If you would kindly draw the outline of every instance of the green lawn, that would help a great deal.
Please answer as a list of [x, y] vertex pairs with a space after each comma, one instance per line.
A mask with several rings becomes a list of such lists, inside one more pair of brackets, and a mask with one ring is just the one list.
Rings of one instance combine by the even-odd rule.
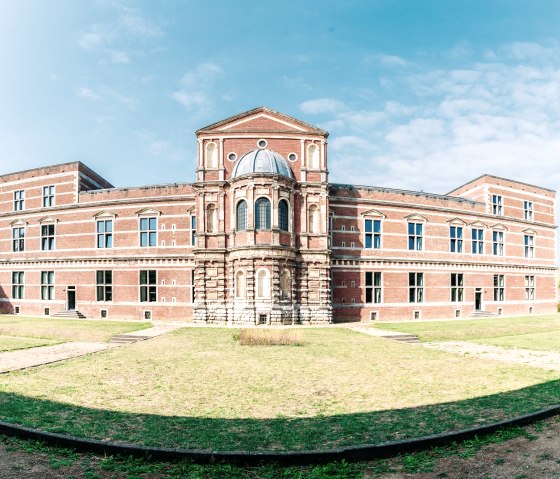
[[497, 338], [505, 336], [509, 337], [528, 334], [560, 331], [560, 315], [552, 315], [548, 316], [505, 317], [464, 320], [430, 321], [423, 322], [379, 323], [375, 324], [376, 328], [393, 331], [404, 332], [418, 335], [422, 341], [443, 341], [456, 340], [471, 341], [483, 338]]
[[54, 340], [58, 342], [78, 341], [107, 342], [113, 335], [147, 328], [152, 325], [147, 322], [104, 321], [61, 319], [53, 318], [31, 318], [9, 315], [0, 315], [0, 336], [14, 336], [22, 338], [36, 338]]
[[2, 420], [79, 436], [172, 447], [257, 450], [326, 448], [414, 437], [488, 422], [535, 410], [560, 402], [560, 373], [455, 355], [382, 339], [343, 329], [300, 329], [303, 346], [238, 346], [232, 330], [186, 328], [154, 339], [61, 363], [0, 376], [0, 416]]
[[514, 336], [506, 336], [498, 338], [491, 338], [477, 339], [475, 342], [483, 344], [487, 344], [507, 348], [516, 348], [536, 350], [560, 352], [560, 331], [553, 331], [551, 332], [526, 334]]
[[55, 340], [20, 337], [0, 336], [0, 352], [2, 352], [20, 349], [25, 349], [34, 347], [50, 345], [56, 344], [59, 342]]

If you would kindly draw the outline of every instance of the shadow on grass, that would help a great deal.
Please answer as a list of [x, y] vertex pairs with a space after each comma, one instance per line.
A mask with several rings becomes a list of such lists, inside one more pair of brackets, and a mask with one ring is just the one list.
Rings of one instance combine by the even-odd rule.
[[137, 414], [88, 408], [8, 393], [0, 393], [0, 419], [11, 423], [84, 438], [133, 443], [148, 446], [196, 449], [261, 451], [268, 450], [290, 450], [331, 449], [343, 446], [380, 443], [395, 440], [401, 440], [483, 425], [529, 413], [560, 403], [560, 379], [509, 392], [453, 402], [393, 410], [306, 418], [241, 419], [165, 416], [154, 414]]

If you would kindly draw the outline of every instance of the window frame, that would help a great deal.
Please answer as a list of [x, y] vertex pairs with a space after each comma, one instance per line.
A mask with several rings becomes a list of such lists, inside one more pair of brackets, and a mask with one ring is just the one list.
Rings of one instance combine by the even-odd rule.
[[463, 253], [463, 226], [454, 225], [450, 225], [449, 236], [450, 234], [450, 252], [455, 253]]
[[492, 252], [493, 256], [504, 256], [504, 249], [505, 251], [504, 242], [504, 237], [505, 239], [504, 231], [500, 230], [492, 230]]
[[21, 211], [25, 210], [25, 190], [15, 190], [13, 193], [13, 211]]
[[56, 235], [56, 228], [54, 223], [48, 223], [44, 224], [40, 224], [41, 236], [41, 251], [50, 251], [55, 250], [56, 245], [55, 241]]
[[41, 271], [41, 301], [51, 301], [55, 300], [55, 271]]
[[52, 207], [56, 204], [54, 204], [55, 192], [55, 185], [47, 185], [42, 187], [42, 206], [43, 208]]
[[503, 216], [503, 195], [493, 194], [492, 197], [492, 214], [496, 216]]
[[[254, 223], [256, 231], [266, 231], [271, 230], [271, 202], [269, 198], [263, 196], [255, 199], [255, 208]], [[264, 220], [265, 225], [264, 226], [261, 224]]]
[[382, 228], [381, 219], [369, 218], [364, 218], [364, 249], [381, 249], [382, 232]]
[[290, 209], [288, 201], [284, 197], [278, 201], [278, 227], [280, 231], [285, 232], [290, 232]]
[[535, 235], [529, 234], [524, 234], [524, 257], [528, 259], [532, 259], [535, 258]]
[[505, 301], [505, 275], [501, 274], [494, 274], [493, 277], [493, 298], [495, 302], [501, 302]]
[[146, 302], [157, 302], [157, 270], [139, 270], [139, 301], [143, 303]]
[[[101, 249], [106, 249], [113, 248], [113, 219], [97, 218], [96, 221], [96, 248]], [[103, 231], [100, 231], [100, 226], [103, 225]], [[110, 231], [107, 230], [108, 223], [110, 226]], [[101, 240], [102, 245], [99, 244]]]
[[[15, 225], [17, 226], [12, 226], [12, 252], [21, 252], [25, 251], [25, 226]], [[16, 238], [16, 231], [19, 234]]]
[[473, 227], [471, 230], [471, 254], [484, 254], [484, 229], [482, 228]]
[[525, 275], [524, 281], [525, 289], [525, 300], [532, 301], [536, 300], [535, 299], [535, 294], [536, 290], [535, 286], [536, 280], [534, 275]]
[[409, 297], [409, 303], [424, 303], [424, 290], [425, 286], [424, 279], [424, 272], [409, 272], [408, 275]]
[[[157, 247], [158, 243], [157, 241], [158, 225], [158, 216], [144, 216], [139, 218], [138, 228], [139, 232], [139, 246], [143, 248]], [[153, 221], [156, 227], [152, 228]], [[148, 227], [144, 229], [144, 225]], [[143, 244], [144, 241], [147, 244]]]
[[12, 271], [12, 299], [17, 300], [25, 299], [24, 297], [25, 275], [25, 271]]
[[[424, 236], [424, 222], [407, 221], [408, 245], [408, 251], [424, 251], [424, 244], [423, 240]], [[420, 228], [420, 233], [418, 233], [418, 228]], [[412, 226], [412, 232], [410, 231]]]
[[[243, 199], [237, 203], [236, 208], [236, 231], [247, 231], [247, 218], [248, 220], [247, 201]], [[243, 208], [243, 211], [240, 209]]]
[[378, 271], [366, 271], [364, 276], [365, 294], [365, 304], [378, 304], [382, 303], [382, 272]]
[[96, 270], [96, 302], [113, 302], [113, 270]]
[[450, 278], [450, 284], [451, 302], [464, 302], [464, 273], [451, 273]]

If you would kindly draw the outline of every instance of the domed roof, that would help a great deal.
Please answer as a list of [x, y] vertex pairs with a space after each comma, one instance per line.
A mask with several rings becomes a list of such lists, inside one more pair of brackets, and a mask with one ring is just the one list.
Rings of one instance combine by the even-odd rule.
[[256, 149], [242, 156], [235, 165], [233, 169], [232, 178], [236, 178], [246, 174], [263, 173], [274, 174], [290, 178], [295, 179], [294, 174], [285, 158], [277, 152], [264, 148], [262, 149]]

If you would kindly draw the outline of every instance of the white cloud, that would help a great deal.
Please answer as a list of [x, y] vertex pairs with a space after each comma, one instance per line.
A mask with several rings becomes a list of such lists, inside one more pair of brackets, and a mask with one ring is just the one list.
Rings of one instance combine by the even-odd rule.
[[198, 87], [206, 85], [213, 82], [224, 74], [224, 71], [222, 67], [216, 63], [212, 62], [205, 62], [188, 72], [182, 77], [181, 82], [185, 85], [191, 87]]
[[188, 109], [204, 107], [208, 105], [209, 101], [205, 94], [201, 92], [189, 92], [185, 90], [178, 90], [172, 94], [172, 98], [179, 103]]
[[111, 58], [112, 63], [121, 64], [125, 64], [130, 63], [130, 59], [127, 53], [122, 51], [116, 51], [114, 50], [110, 52]]
[[87, 32], [81, 35], [78, 41], [80, 46], [85, 49], [89, 50], [93, 50], [98, 48], [103, 47], [111, 43], [115, 36], [114, 32], [106, 26], [96, 24], [91, 26]]
[[401, 57], [394, 55], [380, 55], [379, 60], [382, 65], [392, 67], [404, 67], [412, 65], [413, 63]]
[[119, 22], [126, 30], [128, 33], [144, 37], [160, 37], [163, 33], [160, 27], [155, 23], [146, 17], [140, 10], [133, 8], [123, 7], [123, 12], [120, 17]]
[[92, 100], [99, 100], [101, 97], [91, 89], [86, 87], [81, 87], [83, 88], [79, 88], [77, 92], [79, 96]]
[[300, 110], [306, 113], [313, 114], [317, 114], [335, 112], [345, 109], [345, 104], [338, 100], [331, 98], [321, 98], [319, 99], [309, 100], [305, 101], [299, 105]]

